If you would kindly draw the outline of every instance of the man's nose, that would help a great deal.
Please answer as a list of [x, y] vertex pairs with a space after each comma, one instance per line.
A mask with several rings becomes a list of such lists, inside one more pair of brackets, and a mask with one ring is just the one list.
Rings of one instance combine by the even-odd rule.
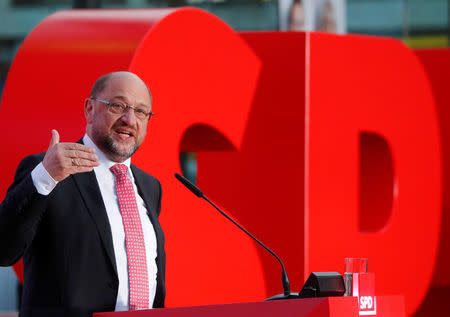
[[132, 126], [136, 125], [137, 118], [136, 117], [134, 109], [128, 108], [128, 110], [122, 115], [121, 120], [127, 123], [127, 125]]

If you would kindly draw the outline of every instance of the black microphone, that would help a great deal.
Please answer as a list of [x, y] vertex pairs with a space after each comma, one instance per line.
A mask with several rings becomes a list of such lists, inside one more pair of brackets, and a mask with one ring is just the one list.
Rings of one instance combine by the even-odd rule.
[[202, 191], [188, 180], [183, 176], [177, 173], [175, 173], [175, 177], [185, 186], [192, 192], [197, 196], [200, 198], [204, 198], [205, 197]]
[[290, 285], [286, 270], [280, 258], [271, 250], [240, 225], [219, 208], [205, 196], [201, 190], [180, 174], [175, 173], [175, 177], [185, 186], [192, 192], [197, 196], [204, 199], [209, 203], [216, 209], [224, 216], [249, 236], [271, 254], [277, 259], [281, 266], [282, 270], [282, 275], [281, 275], [283, 290], [283, 294], [279, 294], [271, 297], [265, 300], [274, 300], [287, 299], [298, 298], [298, 293], [290, 293]]

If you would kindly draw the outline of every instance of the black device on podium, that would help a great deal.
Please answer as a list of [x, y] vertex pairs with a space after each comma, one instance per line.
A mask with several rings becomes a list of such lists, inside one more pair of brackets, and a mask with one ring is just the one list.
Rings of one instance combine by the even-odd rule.
[[338, 296], [343, 296], [345, 292], [345, 286], [344, 281], [342, 275], [336, 272], [312, 272], [299, 293], [299, 298], [325, 297]]

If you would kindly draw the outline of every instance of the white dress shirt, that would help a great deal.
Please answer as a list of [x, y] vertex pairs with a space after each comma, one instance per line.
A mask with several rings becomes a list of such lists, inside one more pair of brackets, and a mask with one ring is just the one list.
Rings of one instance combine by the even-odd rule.
[[[106, 210], [111, 229], [119, 282], [119, 286], [118, 290], [115, 311], [124, 311], [129, 310], [129, 295], [128, 264], [125, 240], [125, 233], [122, 218], [119, 207], [118, 199], [115, 188], [115, 178], [109, 168], [117, 163], [111, 161], [100, 151], [86, 133], [83, 139], [84, 144], [95, 149], [95, 152], [98, 157], [100, 165], [94, 168], [95, 173]], [[133, 185], [139, 211], [145, 244], [148, 273], [149, 289], [149, 307], [152, 307], [156, 292], [156, 283], [157, 268], [156, 264], [157, 250], [156, 235], [152, 224], [147, 214], [147, 210], [144, 202], [138, 193], [134, 178], [130, 166], [131, 160], [130, 158], [122, 163], [128, 167], [127, 175]], [[37, 190], [40, 194], [47, 195], [51, 192], [58, 182], [54, 180], [46, 170], [41, 162], [31, 173], [32, 180]]]

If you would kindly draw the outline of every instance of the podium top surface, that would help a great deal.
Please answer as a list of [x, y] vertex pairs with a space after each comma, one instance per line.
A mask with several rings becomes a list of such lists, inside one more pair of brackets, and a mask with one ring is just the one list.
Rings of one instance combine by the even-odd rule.
[[[356, 297], [330, 297], [326, 298], [318, 298], [302, 299], [284, 300], [264, 302], [244, 303], [198, 306], [178, 307], [127, 312], [119, 312], [97, 313], [93, 315], [96, 317], [142, 317], [146, 316], [153, 317], [179, 316], [188, 317], [204, 317], [208, 316], [221, 317], [230, 316], [234, 317], [249, 316], [269, 317], [276, 316], [315, 317], [344, 317], [359, 316], [358, 305], [358, 301]], [[381, 317], [405, 317], [403, 296], [377, 296], [378, 307], [376, 316]]]

